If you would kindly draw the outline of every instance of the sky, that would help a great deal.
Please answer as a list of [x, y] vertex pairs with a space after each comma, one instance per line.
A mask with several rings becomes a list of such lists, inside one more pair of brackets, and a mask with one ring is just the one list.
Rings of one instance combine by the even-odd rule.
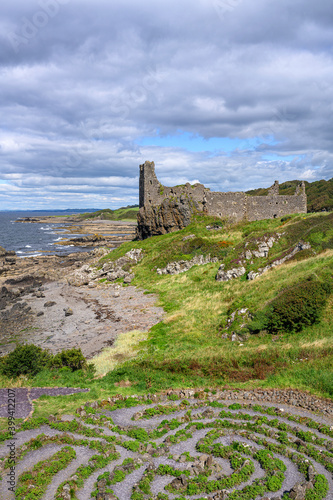
[[0, 210], [17, 209], [113, 208], [138, 203], [138, 185], [139, 165], [147, 160], [154, 161], [158, 178], [166, 186], [198, 181], [215, 191], [243, 191], [295, 179], [310, 181], [333, 178], [333, 5], [331, 0], [104, 0], [1, 0], [0, 10]]

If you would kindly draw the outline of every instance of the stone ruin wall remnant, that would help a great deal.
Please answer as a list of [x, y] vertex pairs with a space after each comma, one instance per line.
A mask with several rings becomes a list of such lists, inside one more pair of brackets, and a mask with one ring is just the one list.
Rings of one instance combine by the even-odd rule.
[[[261, 196], [250, 196], [243, 192], [213, 192], [201, 184], [190, 185], [189, 183], [180, 186], [168, 187], [162, 185], [157, 179], [154, 162], [146, 161], [140, 168], [139, 195], [139, 204], [140, 210], [137, 223], [146, 226], [145, 238], [149, 235], [149, 228], [152, 222], [148, 220], [152, 215], [156, 218], [151, 234], [160, 234], [181, 228], [169, 221], [170, 227], [160, 231], [157, 227], [161, 207], [164, 214], [168, 211], [182, 209], [188, 211], [191, 205], [197, 210], [218, 217], [232, 219], [236, 221], [245, 220], [250, 221], [280, 217], [293, 213], [307, 213], [307, 201], [304, 181], [297, 187], [294, 195], [279, 195], [279, 184], [277, 180], [271, 188], [270, 187], [267, 195]], [[140, 226], [138, 236], [140, 239]]]

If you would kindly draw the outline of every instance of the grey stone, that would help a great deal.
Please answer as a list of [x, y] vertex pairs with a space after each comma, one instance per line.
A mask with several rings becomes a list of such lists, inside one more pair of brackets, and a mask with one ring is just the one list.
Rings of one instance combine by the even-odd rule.
[[187, 477], [183, 474], [182, 475], [174, 479], [170, 484], [174, 489], [178, 490], [182, 489], [186, 487], [188, 483]]
[[125, 254], [125, 258], [126, 257], [136, 262], [139, 262], [143, 257], [143, 253], [142, 249], [133, 249], [131, 250]]
[[224, 271], [224, 267], [220, 267], [217, 274], [215, 279], [218, 281], [229, 281], [229, 280], [237, 278], [245, 274], [246, 271], [244, 267], [234, 268], [230, 270], [226, 271]]
[[81, 270], [77, 270], [71, 275], [70, 275], [67, 279], [68, 284], [77, 287], [83, 286], [88, 284], [90, 280], [88, 273]]
[[253, 280], [257, 278], [260, 274], [253, 271], [250, 271], [247, 276], [248, 281], [249, 280]]
[[166, 267], [161, 269], [157, 268], [156, 272], [161, 275], [169, 274], [174, 275], [182, 273], [187, 271], [196, 265], [205, 265], [209, 263], [213, 263], [218, 262], [218, 259], [214, 257], [212, 259], [209, 254], [206, 256], [201, 255], [193, 257], [191, 260], [186, 261], [182, 260], [177, 262], [173, 262], [169, 263]]
[[262, 269], [259, 268], [257, 274], [253, 271], [249, 272], [247, 278], [247, 279], [252, 280], [265, 273], [271, 269], [280, 265], [281, 265], [291, 258], [299, 252], [303, 250], [310, 249], [311, 249], [311, 245], [309, 243], [300, 241], [289, 254], [282, 258], [277, 260], [266, 266]]
[[303, 500], [305, 499], [306, 491], [307, 489], [305, 485], [300, 483], [296, 483], [291, 490], [289, 494], [290, 499], [295, 500]]
[[123, 281], [126, 284], [130, 284], [134, 278], [134, 274], [129, 274], [127, 275], [126, 275]]
[[248, 249], [245, 253], [245, 258], [248, 260], [252, 258], [252, 252], [249, 250]]

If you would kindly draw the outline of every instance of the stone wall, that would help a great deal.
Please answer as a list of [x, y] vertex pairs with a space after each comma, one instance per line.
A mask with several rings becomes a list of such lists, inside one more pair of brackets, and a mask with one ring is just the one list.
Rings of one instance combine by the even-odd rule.
[[[236, 221], [245, 220], [251, 221], [279, 217], [293, 213], [307, 213], [307, 202], [304, 181], [297, 187], [294, 195], [286, 196], [279, 195], [279, 184], [276, 180], [266, 196], [250, 196], [243, 192], [211, 192], [210, 189], [199, 183], [192, 185], [188, 183], [180, 186], [168, 187], [162, 185], [156, 177], [154, 162], [146, 161], [140, 168], [139, 195], [138, 238], [144, 238], [152, 234], [162, 234], [182, 228], [188, 224], [193, 211], [202, 211], [208, 214], [223, 218], [228, 218]], [[172, 214], [173, 209], [178, 213]]]

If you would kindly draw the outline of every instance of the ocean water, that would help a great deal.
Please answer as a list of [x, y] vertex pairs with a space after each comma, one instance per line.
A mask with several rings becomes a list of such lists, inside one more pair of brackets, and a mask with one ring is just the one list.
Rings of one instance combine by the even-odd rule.
[[[66, 224], [50, 224], [28, 223], [16, 222], [17, 218], [56, 215], [66, 215], [91, 211], [91, 210], [82, 209], [82, 210], [45, 212], [39, 211], [24, 212], [20, 211], [0, 212], [0, 245], [7, 250], [14, 250], [18, 257], [25, 257], [41, 255], [50, 255], [54, 254], [63, 255], [80, 251], [86, 251], [90, 247], [78, 247], [71, 245], [64, 246], [62, 245], [57, 245], [57, 241], [59, 241], [65, 237], [67, 233], [57, 234], [60, 227], [66, 227]], [[78, 235], [70, 234], [71, 238], [84, 236], [82, 234]]]

